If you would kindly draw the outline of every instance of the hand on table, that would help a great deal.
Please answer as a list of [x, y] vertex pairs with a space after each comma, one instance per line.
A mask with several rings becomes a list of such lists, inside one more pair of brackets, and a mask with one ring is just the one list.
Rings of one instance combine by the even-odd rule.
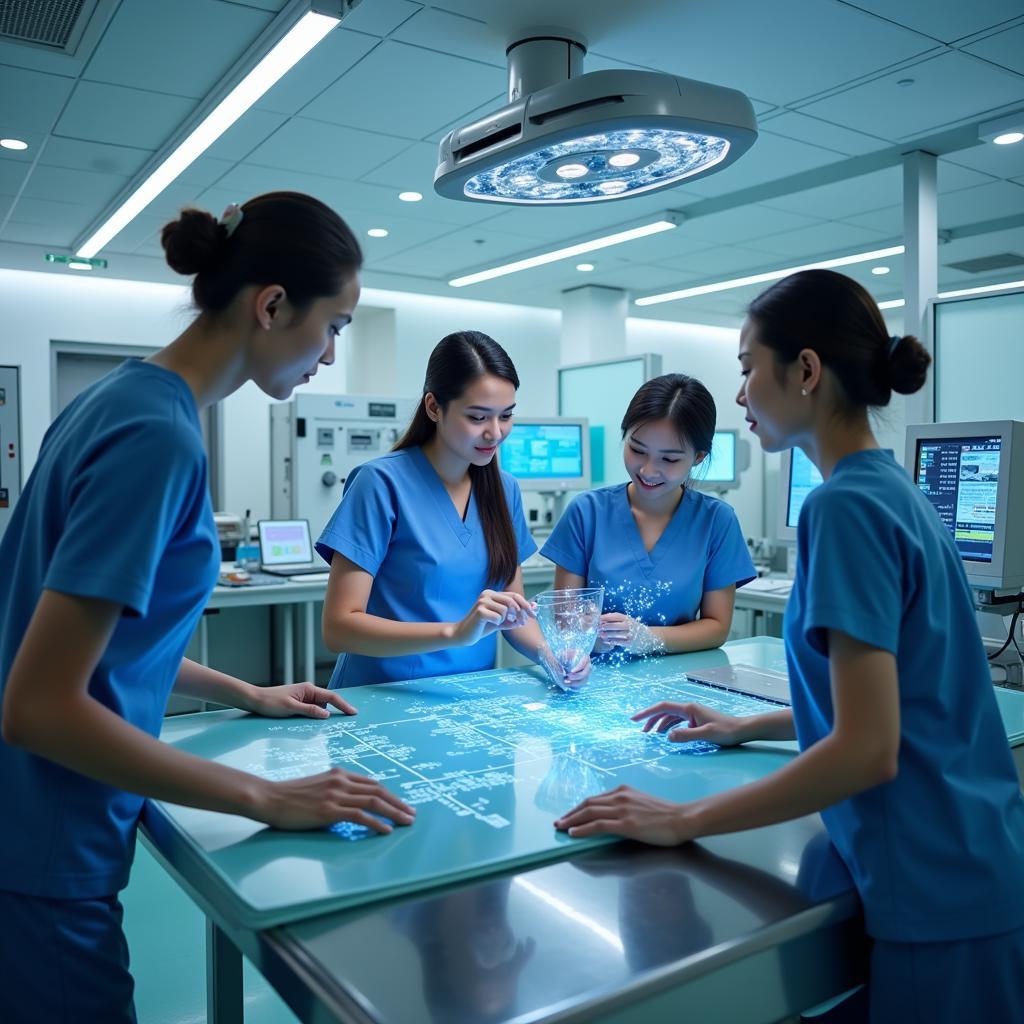
[[669, 730], [668, 739], [672, 742], [690, 742], [700, 740], [723, 746], [733, 746], [742, 742], [741, 728], [743, 719], [710, 709], [698, 703], [662, 701], [631, 716], [633, 721], [645, 720], [643, 732], [655, 731], [662, 734]]
[[612, 834], [659, 846], [678, 845], [694, 837], [689, 833], [682, 813], [683, 805], [672, 803], [623, 785], [612, 790], [586, 799], [555, 822], [555, 827], [575, 838], [606, 834]]
[[298, 716], [323, 719], [331, 716], [327, 704], [332, 705], [348, 716], [357, 714], [356, 708], [342, 698], [337, 691], [322, 688], [311, 682], [265, 687], [254, 687], [254, 692], [250, 696], [247, 709], [262, 716], [276, 718]]
[[251, 816], [275, 828], [289, 830], [314, 829], [346, 821], [366, 826], [381, 834], [388, 834], [393, 830], [386, 818], [398, 825], [411, 825], [415, 819], [415, 810], [388, 791], [378, 781], [338, 768], [333, 768], [317, 775], [280, 782], [262, 780], [256, 806]]

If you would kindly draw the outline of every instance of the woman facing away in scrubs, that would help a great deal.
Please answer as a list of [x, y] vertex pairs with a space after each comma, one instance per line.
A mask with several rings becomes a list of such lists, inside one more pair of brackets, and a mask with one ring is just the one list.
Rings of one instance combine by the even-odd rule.
[[332, 565], [322, 620], [327, 648], [341, 652], [330, 685], [335, 688], [493, 669], [499, 631], [520, 652], [543, 663], [561, 685], [578, 686], [590, 675], [589, 657], [584, 656], [565, 673], [558, 669], [543, 640], [531, 606], [523, 592], [521, 563], [537, 550], [523, 516], [520, 490], [514, 478], [499, 469], [496, 452], [511, 430], [519, 379], [511, 359], [499, 344], [481, 332], [465, 331], [446, 336], [430, 354], [421, 402], [408, 429], [391, 453], [362, 465], [349, 476], [340, 505], [318, 540], [317, 550]]
[[784, 623], [793, 709], [749, 718], [735, 719], [694, 704], [663, 702], [633, 716], [677, 741], [701, 739], [728, 746], [755, 739], [798, 739], [801, 751], [787, 766], [755, 783], [691, 803], [671, 804], [625, 787], [588, 799], [555, 823], [574, 836], [613, 833], [663, 845], [762, 826], [818, 811], [860, 894], [873, 947], [869, 991], [872, 1022], [1024, 1021], [1024, 803], [1000, 716], [961, 558], [948, 530], [890, 451], [880, 449], [869, 425], [868, 409], [887, 405], [893, 391], [909, 395], [924, 386], [930, 357], [914, 337], [890, 337], [876, 303], [858, 283], [832, 271], [810, 270], [783, 279], [752, 302], [741, 334], [739, 357], [744, 380], [737, 399], [765, 451], [800, 447], [820, 470], [825, 481], [807, 498], [799, 518], [797, 572]]
[[157, 740], [170, 691], [270, 716], [328, 717], [327, 702], [351, 715], [350, 705], [312, 683], [260, 688], [182, 658], [217, 577], [219, 554], [198, 412], [250, 381], [279, 400], [334, 359], [335, 337], [350, 320], [359, 295], [360, 246], [337, 214], [309, 196], [279, 192], [257, 197], [217, 218], [191, 209], [162, 230], [169, 266], [194, 277], [193, 297], [200, 314], [176, 340], [146, 360], [130, 360], [85, 391], [51, 424], [0, 548], [0, 687], [2, 691], [0, 897], [0, 1018], [4, 1024], [135, 1020], [119, 892], [127, 883], [144, 797], [246, 816], [279, 828], [306, 829], [347, 819], [390, 832], [377, 815], [408, 825], [414, 813], [375, 781], [337, 769], [307, 778], [275, 783], [177, 750]]
[[700, 381], [682, 374], [668, 374], [645, 382], [633, 397], [622, 420], [623, 456], [630, 482], [591, 490], [575, 497], [541, 551], [556, 564], [555, 588], [605, 587], [604, 609], [595, 654], [619, 648], [629, 654], [678, 653], [720, 646], [729, 635], [736, 589], [757, 576], [734, 511], [726, 502], [693, 489], [690, 475], [710, 454], [716, 423], [715, 400]]

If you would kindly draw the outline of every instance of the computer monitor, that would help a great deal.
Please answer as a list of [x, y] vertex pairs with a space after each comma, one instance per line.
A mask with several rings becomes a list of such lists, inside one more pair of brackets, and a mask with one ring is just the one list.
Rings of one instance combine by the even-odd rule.
[[797, 526], [801, 509], [808, 495], [824, 481], [817, 468], [800, 448], [793, 448], [783, 453], [780, 468], [776, 525], [776, 539], [782, 543], [795, 544], [797, 537]]
[[308, 520], [261, 520], [257, 522], [261, 565], [270, 566], [310, 563], [314, 560]]
[[516, 417], [512, 430], [499, 449], [501, 468], [515, 476], [523, 490], [552, 492], [589, 489], [591, 485], [590, 470], [590, 437], [588, 420], [581, 418], [522, 418]]
[[723, 489], [736, 486], [739, 482], [739, 462], [738, 458], [739, 430], [716, 430], [711, 446], [711, 454], [706, 461], [708, 465], [702, 464], [693, 468], [693, 478], [698, 484], [702, 484], [714, 489], [718, 487]]
[[953, 538], [962, 559], [970, 584], [978, 589], [1015, 591], [1024, 587], [1024, 421], [993, 421], [915, 425], [907, 428], [906, 465], [918, 487], [930, 501]]

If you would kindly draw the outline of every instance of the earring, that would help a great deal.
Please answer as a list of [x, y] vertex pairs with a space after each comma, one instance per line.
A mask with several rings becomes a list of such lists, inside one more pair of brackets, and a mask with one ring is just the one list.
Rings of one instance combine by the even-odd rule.
[[808, 392], [806, 388], [802, 388], [801, 391], [801, 395], [805, 397], [807, 396]]

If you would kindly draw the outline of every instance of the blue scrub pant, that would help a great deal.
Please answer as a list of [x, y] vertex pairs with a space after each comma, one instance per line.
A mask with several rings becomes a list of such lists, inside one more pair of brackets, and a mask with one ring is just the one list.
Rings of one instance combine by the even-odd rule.
[[133, 981], [128, 968], [128, 948], [122, 929], [123, 908], [116, 896], [81, 900], [46, 899], [0, 890], [0, 1020], [5, 1024], [82, 1024], [87, 1021], [108, 1024], [135, 1024]]
[[1024, 1021], [1024, 928], [1010, 933], [953, 942], [915, 943], [875, 942], [871, 957], [870, 986], [870, 1024], [967, 1024], [974, 1021], [989, 1024], [1017, 1024]]

